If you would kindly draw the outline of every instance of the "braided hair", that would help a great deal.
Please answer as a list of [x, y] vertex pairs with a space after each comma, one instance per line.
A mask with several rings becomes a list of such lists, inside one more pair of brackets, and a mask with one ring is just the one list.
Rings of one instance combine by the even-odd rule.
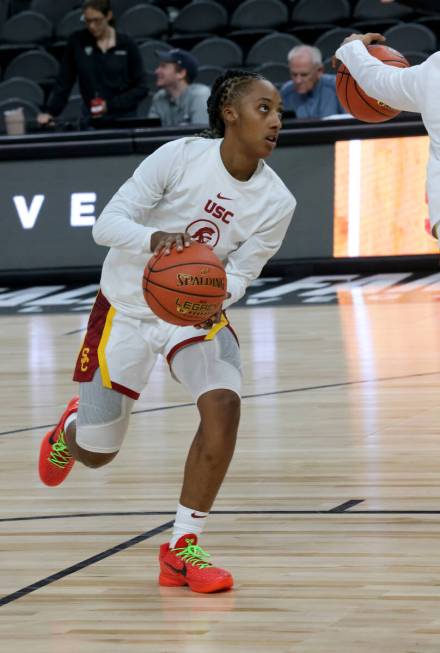
[[257, 73], [239, 70], [227, 70], [224, 74], [217, 77], [212, 87], [211, 93], [207, 101], [207, 107], [209, 119], [209, 128], [199, 135], [208, 138], [220, 138], [224, 136], [225, 130], [225, 126], [222, 114], [222, 110], [225, 105], [231, 103], [238, 97], [244, 93], [249, 84], [256, 80], [266, 80], [263, 76]]

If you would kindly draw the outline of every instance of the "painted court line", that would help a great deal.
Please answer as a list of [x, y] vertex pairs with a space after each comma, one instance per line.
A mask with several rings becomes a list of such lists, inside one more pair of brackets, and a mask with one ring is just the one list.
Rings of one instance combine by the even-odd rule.
[[5, 605], [44, 587], [58, 580], [96, 563], [97, 562], [133, 546], [154, 536], [168, 529], [173, 525], [173, 521], [169, 521], [151, 530], [139, 535], [111, 548], [84, 560], [54, 574], [3, 597], [0, 600], [0, 606]]
[[[431, 372], [421, 373], [414, 374], [353, 381], [335, 383], [273, 391], [262, 393], [243, 395], [241, 399], [248, 399], [287, 394], [291, 394], [317, 390], [366, 384], [408, 379], [428, 376], [439, 375], [440, 371], [435, 371]], [[142, 414], [193, 406], [193, 402], [177, 404], [167, 406], [162, 406], [154, 408], [132, 411], [132, 415]], [[0, 432], [0, 436], [13, 434], [36, 430], [43, 430], [55, 426], [55, 424], [42, 425], [22, 428], [8, 431]]]
[[[157, 527], [93, 556], [71, 566], [12, 593], [0, 598], [0, 606], [8, 604], [76, 572], [81, 570], [117, 553], [131, 547], [156, 535], [172, 527], [174, 520], [165, 523]], [[350, 506], [362, 503], [363, 500], [349, 500], [329, 510], [287, 511], [282, 510], [264, 511], [253, 510], [235, 511], [213, 511], [212, 514], [339, 514], [344, 513], [348, 510]], [[137, 514], [155, 515], [162, 514], [169, 514], [171, 513], [151, 512], [135, 512], [133, 513], [95, 513], [70, 515], [70, 517], [106, 515]], [[31, 518], [14, 518], [10, 520], [4, 519], [0, 521], [14, 521], [30, 519], [49, 519], [49, 515]], [[52, 518], [60, 518], [63, 516], [59, 515]]]

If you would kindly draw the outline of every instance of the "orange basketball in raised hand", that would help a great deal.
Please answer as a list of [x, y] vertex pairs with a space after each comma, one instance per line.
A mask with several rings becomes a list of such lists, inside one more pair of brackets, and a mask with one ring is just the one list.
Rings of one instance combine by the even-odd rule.
[[212, 317], [218, 311], [226, 297], [227, 286], [226, 275], [223, 265], [212, 249], [205, 245], [197, 242], [193, 242], [179, 253], [174, 246], [168, 256], [163, 253], [151, 258], [145, 267], [142, 284], [144, 297], [148, 305], [155, 314], [164, 321], [180, 326], [197, 325]]
[[[367, 95], [354, 79], [345, 65], [341, 63], [336, 76], [336, 89], [338, 98], [343, 107], [356, 118], [362, 121], [370, 123], [384, 122], [398, 115], [400, 110], [395, 109], [382, 102]], [[405, 57], [397, 51], [385, 45], [371, 45], [366, 47], [370, 54], [379, 59], [385, 64], [402, 68], [410, 67]]]

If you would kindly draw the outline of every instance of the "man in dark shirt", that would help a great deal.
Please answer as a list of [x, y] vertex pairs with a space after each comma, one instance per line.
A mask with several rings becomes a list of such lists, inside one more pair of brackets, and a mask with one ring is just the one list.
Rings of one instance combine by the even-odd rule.
[[47, 112], [38, 115], [38, 121], [42, 126], [61, 113], [68, 100], [72, 88], [77, 77], [84, 104], [84, 117], [92, 123], [103, 116], [107, 118], [119, 118], [135, 116], [139, 102], [148, 94], [147, 78], [140, 53], [136, 44], [129, 36], [117, 32], [111, 24], [112, 16], [109, 0], [86, 0], [83, 5], [83, 16], [87, 29], [74, 32], [70, 37], [67, 43], [60, 71], [54, 88], [47, 103]]

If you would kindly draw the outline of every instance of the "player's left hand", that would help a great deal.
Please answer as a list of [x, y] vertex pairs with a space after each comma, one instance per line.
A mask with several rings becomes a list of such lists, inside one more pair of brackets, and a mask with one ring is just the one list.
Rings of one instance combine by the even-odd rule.
[[220, 306], [220, 309], [210, 318], [204, 322], [198, 325], [194, 325], [196, 329], [201, 329], [210, 330], [216, 323], [220, 322], [222, 313], [222, 309]]
[[[196, 329], [201, 329], [210, 330], [213, 326], [221, 321], [223, 307], [221, 306], [215, 314], [210, 318], [204, 322], [198, 325], [194, 325]], [[228, 299], [231, 295], [228, 291], [225, 299]]]
[[[386, 42], [386, 37], [379, 33], [370, 33], [362, 34], [354, 33], [349, 36], [345, 38], [340, 47], [350, 42], [357, 40], [361, 41], [365, 46], [371, 45], [374, 42]], [[338, 60], [335, 54], [332, 58], [332, 67], [336, 68], [338, 64]]]

